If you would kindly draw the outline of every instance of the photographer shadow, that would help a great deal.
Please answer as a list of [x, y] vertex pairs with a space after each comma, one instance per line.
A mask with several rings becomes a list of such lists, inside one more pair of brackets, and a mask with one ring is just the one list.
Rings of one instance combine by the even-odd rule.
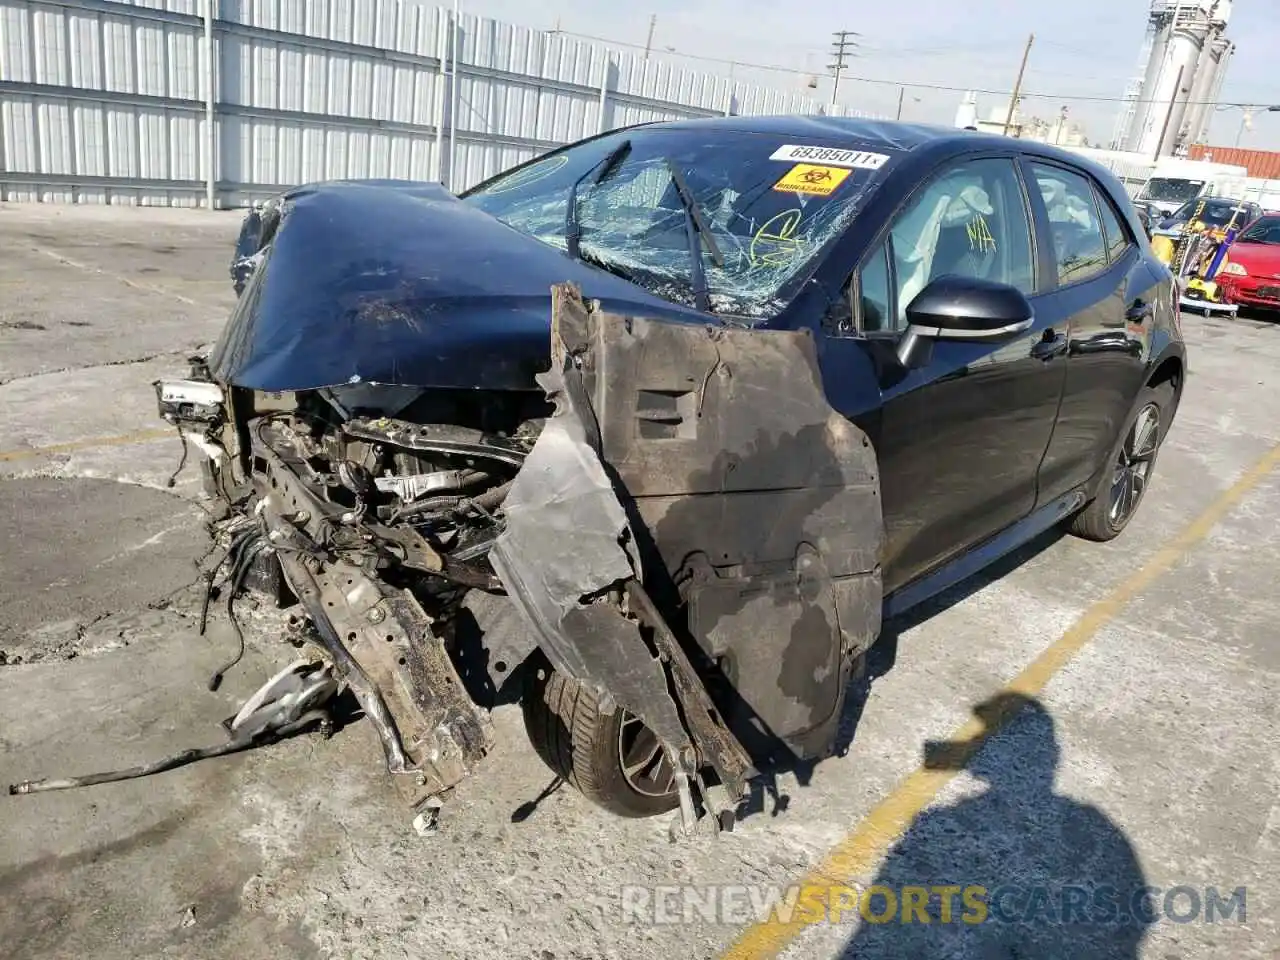
[[[980, 730], [967, 741], [925, 744], [925, 769], [965, 771], [985, 786], [980, 793], [920, 813], [891, 851], [863, 899], [859, 927], [841, 955], [852, 960], [898, 957], [1042, 960], [1124, 960], [1135, 958], [1156, 910], [1132, 846], [1118, 826], [1097, 808], [1054, 791], [1054, 781], [1060, 754], [1053, 718], [1037, 699], [1006, 691], [974, 708]], [[908, 906], [914, 893], [917, 909]]]

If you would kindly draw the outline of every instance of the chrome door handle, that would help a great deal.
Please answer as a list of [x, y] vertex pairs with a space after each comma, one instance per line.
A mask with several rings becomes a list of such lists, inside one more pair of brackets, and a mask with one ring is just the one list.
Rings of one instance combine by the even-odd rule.
[[1145, 302], [1141, 300], [1136, 300], [1126, 311], [1125, 316], [1126, 322], [1133, 323], [1141, 323], [1152, 317], [1154, 313], [1154, 306], [1149, 302]]
[[1064, 334], [1054, 334], [1050, 331], [1046, 331], [1044, 338], [1033, 345], [1030, 352], [1031, 358], [1047, 361], [1066, 354], [1068, 349], [1068, 337]]

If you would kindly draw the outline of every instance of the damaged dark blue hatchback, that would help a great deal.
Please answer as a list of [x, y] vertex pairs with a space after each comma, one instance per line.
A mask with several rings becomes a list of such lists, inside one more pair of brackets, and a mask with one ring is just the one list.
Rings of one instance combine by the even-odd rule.
[[432, 811], [493, 746], [489, 709], [518, 698], [532, 742], [553, 771], [619, 815], [644, 816], [680, 807], [684, 824], [729, 822], [755, 771], [791, 758], [822, 758], [836, 741], [847, 686], [888, 615], [918, 603], [1057, 522], [1097, 541], [1117, 536], [1135, 513], [1182, 392], [1185, 362], [1170, 274], [1153, 257], [1124, 189], [1105, 171], [1042, 144], [906, 125], [797, 117], [695, 121], [635, 126], [550, 152], [454, 197], [435, 184], [358, 181], [302, 186], [249, 213], [231, 270], [241, 296], [221, 340], [185, 381], [157, 384], [162, 412], [203, 449], [207, 489], [229, 507], [219, 529], [299, 611], [314, 670], [351, 690], [380, 735], [389, 771]]

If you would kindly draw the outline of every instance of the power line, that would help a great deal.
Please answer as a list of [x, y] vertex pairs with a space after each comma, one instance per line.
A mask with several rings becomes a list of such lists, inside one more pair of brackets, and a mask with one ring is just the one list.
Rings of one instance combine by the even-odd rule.
[[[966, 93], [970, 92], [981, 95], [1007, 97], [1013, 91], [949, 84], [897, 80], [851, 75], [843, 72], [840, 80], [879, 85], [940, 92]], [[1129, 103], [1142, 104], [1167, 102], [1164, 98], [1131, 98], [1123, 96], [1107, 96], [1087, 94], [1024, 92], [1019, 93], [1020, 99], [1105, 103]], [[669, 49], [666, 55], [709, 63], [714, 63], [804, 77], [811, 77], [814, 71], [788, 67], [688, 53]], [[567, 30], [555, 30], [549, 32], [580, 39], [589, 40], [617, 47], [643, 50], [643, 45]], [[1268, 98], [1249, 101], [1194, 100], [1178, 101], [1188, 106], [1213, 105], [1240, 107], [1265, 105]], [[1270, 99], [1280, 101], [1279, 96]]]
[[1091, 81], [1109, 84], [1113, 86], [1126, 83], [1134, 79], [1133, 73], [1076, 73], [1033, 66], [1028, 66], [1026, 73], [1028, 77], [1036, 76], [1048, 78]]
[[953, 56], [957, 54], [968, 55], [990, 54], [995, 51], [1007, 49], [1007, 45], [988, 41], [974, 44], [958, 44], [954, 46], [936, 47], [893, 47], [859, 46], [859, 56], [921, 56], [944, 55]]

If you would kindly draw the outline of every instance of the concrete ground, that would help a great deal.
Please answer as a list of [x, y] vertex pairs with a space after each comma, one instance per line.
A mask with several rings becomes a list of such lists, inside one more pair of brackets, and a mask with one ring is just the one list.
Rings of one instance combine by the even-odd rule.
[[[1193, 375], [1143, 511], [1123, 537], [1107, 546], [1049, 537], [909, 622], [890, 625], [850, 706], [851, 748], [802, 780], [787, 774], [731, 835], [669, 844], [667, 820], [622, 821], [603, 814], [569, 789], [556, 790], [523, 815], [553, 779], [525, 741], [518, 711], [495, 715], [501, 745], [478, 776], [460, 788], [435, 837], [418, 838], [385, 774], [373, 731], [359, 723], [329, 741], [307, 738], [133, 782], [0, 800], [0, 942], [10, 958], [290, 957], [649, 958], [788, 955], [798, 957], [1273, 957], [1280, 953], [1275, 881], [1280, 874], [1280, 639], [1275, 571], [1280, 570], [1280, 457], [1257, 464], [1280, 444], [1280, 323], [1185, 318]], [[207, 550], [193, 470], [166, 486], [180, 454], [175, 438], [159, 432], [150, 383], [216, 336], [232, 300], [226, 269], [236, 214], [0, 205], [0, 782], [118, 768], [220, 740], [218, 724], [291, 650], [278, 641], [272, 611], [249, 615], [249, 657], [214, 694], [205, 680], [235, 645], [220, 617], [203, 638], [195, 630], [195, 564]], [[857, 908], [818, 923], [746, 928], [752, 903], [804, 878], [837, 884], [1017, 886], [1002, 915], [1023, 916], [1031, 889], [1055, 879], [1149, 890], [1150, 915], [1111, 926], [1054, 924], [1033, 910], [1029, 924], [857, 923]], [[990, 738], [965, 771], [918, 773], [927, 743], [952, 738], [978, 705], [1011, 683], [1032, 701]], [[1208, 887], [1227, 897], [1244, 886], [1246, 907], [1207, 923]]]

